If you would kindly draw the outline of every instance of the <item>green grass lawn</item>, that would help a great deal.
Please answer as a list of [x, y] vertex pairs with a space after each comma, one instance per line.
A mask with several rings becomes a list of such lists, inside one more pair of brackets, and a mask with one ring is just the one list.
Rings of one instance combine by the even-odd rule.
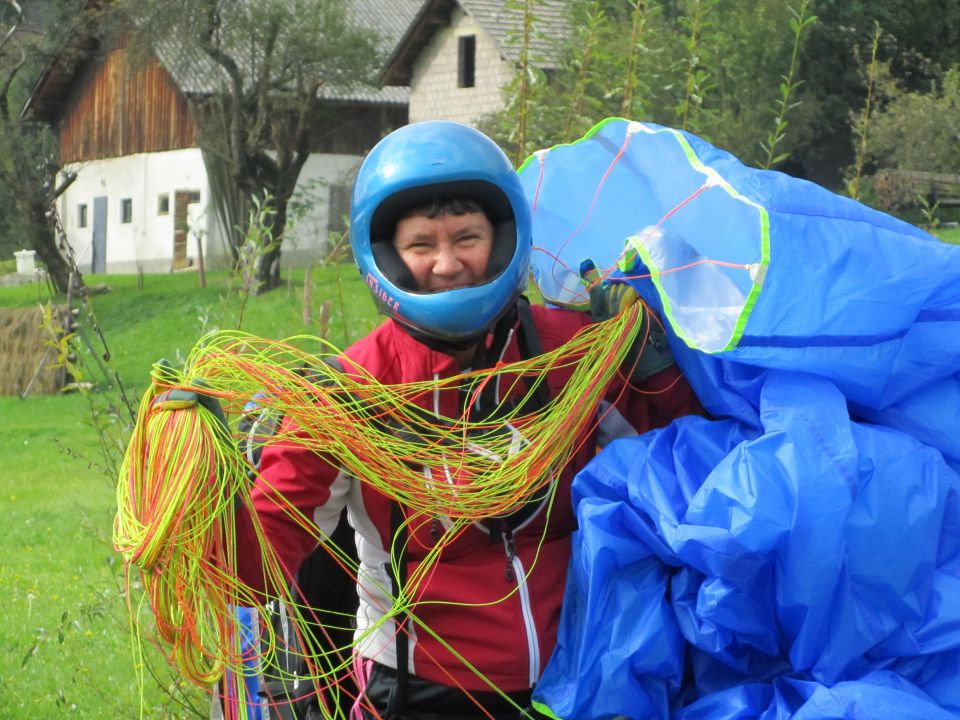
[[[112, 552], [110, 540], [115, 491], [104, 469], [85, 398], [74, 395], [61, 397], [32, 397], [24, 401], [7, 397], [0, 399], [3, 429], [0, 435], [0, 453], [5, 466], [0, 483], [0, 506], [4, 520], [3, 558], [0, 562], [0, 586], [5, 594], [0, 610], [0, 718], [54, 717], [62, 713], [84, 718], [131, 717], [139, 704], [134, 673], [135, 664], [122, 596], [124, 585], [120, 565]], [[164, 699], [150, 692], [146, 699], [148, 708], [161, 708]], [[162, 717], [163, 713], [151, 712], [147, 716]]]
[[[67, 716], [81, 718], [190, 718], [206, 715], [205, 698], [198, 692], [179, 693], [178, 683], [156, 651], [144, 653], [149, 667], [138, 666], [141, 655], [129, 630], [123, 569], [110, 544], [115, 504], [115, 456], [104, 452], [97, 429], [125, 441], [124, 413], [109, 410], [118, 397], [112, 388], [103, 394], [50, 396], [0, 397], [0, 452], [6, 471], [0, 475], [0, 510], [4, 519], [0, 581], [5, 596], [0, 605], [0, 719], [13, 720]], [[327, 267], [314, 273], [310, 323], [304, 324], [304, 280], [299, 271], [279, 290], [242, 301], [225, 272], [208, 275], [208, 287], [200, 290], [195, 273], [146, 276], [140, 289], [134, 276], [86, 276], [88, 286], [107, 285], [111, 291], [93, 298], [93, 308], [111, 355], [107, 369], [118, 374], [133, 402], [147, 385], [152, 364], [158, 358], [183, 358], [204, 332], [214, 329], [239, 329], [271, 337], [318, 333], [319, 306], [328, 299], [333, 307], [327, 337], [340, 346], [365, 334], [377, 323], [374, 306], [352, 265]], [[47, 300], [44, 287], [35, 284], [0, 289], [0, 306], [28, 307]], [[88, 317], [84, 319], [85, 333], [95, 348], [101, 348]], [[162, 680], [138, 682], [138, 671], [149, 674], [152, 669]], [[92, 380], [101, 375], [94, 363], [86, 362]]]
[[954, 227], [950, 228], [937, 229], [937, 235], [945, 242], [957, 245], [960, 245], [960, 227]]

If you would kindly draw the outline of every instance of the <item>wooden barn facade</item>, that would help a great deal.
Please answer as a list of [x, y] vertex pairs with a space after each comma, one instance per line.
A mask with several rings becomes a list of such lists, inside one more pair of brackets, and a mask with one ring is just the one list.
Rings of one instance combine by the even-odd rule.
[[60, 127], [60, 160], [63, 165], [130, 155], [193, 148], [196, 144], [196, 130], [187, 100], [174, 84], [169, 73], [156, 58], [151, 58], [145, 67], [139, 68], [129, 61], [122, 47], [108, 53], [101, 61], [88, 63], [78, 74], [74, 88], [75, 97], [65, 99]]

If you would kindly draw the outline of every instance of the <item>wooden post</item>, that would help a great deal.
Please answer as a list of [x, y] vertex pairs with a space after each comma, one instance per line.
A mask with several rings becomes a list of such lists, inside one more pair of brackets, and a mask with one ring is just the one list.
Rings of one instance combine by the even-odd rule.
[[312, 266], [308, 265], [304, 272], [304, 280], [302, 306], [302, 318], [304, 326], [310, 326], [312, 322], [312, 292], [313, 288], [312, 275]]
[[206, 288], [205, 272], [203, 248], [202, 238], [200, 234], [196, 234], [198, 265], [198, 282], [200, 288]]

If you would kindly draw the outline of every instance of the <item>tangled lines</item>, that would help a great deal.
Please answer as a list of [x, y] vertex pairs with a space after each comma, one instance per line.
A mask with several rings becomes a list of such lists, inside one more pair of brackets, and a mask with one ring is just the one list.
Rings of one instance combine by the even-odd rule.
[[[159, 367], [141, 403], [138, 421], [121, 469], [114, 539], [128, 566], [139, 568], [161, 640], [171, 648], [171, 659], [191, 681], [207, 686], [228, 668], [239, 668], [245, 658], [232, 606], [258, 606], [257, 596], [237, 578], [232, 514], [238, 503], [248, 507], [253, 467], [238, 447], [239, 421], [252, 397], [268, 417], [290, 419], [276, 432], [275, 440], [298, 444], [329, 459], [355, 477], [418, 514], [449, 518], [455, 527], [506, 513], [537, 492], [542, 494], [596, 420], [596, 407], [644, 327], [639, 303], [610, 321], [587, 326], [566, 345], [531, 359], [428, 382], [399, 385], [382, 385], [362, 368], [340, 369], [322, 360], [335, 352], [314, 338], [300, 337], [281, 342], [234, 332], [215, 333], [204, 338], [191, 353], [181, 374]], [[424, 399], [436, 392], [465, 390], [470, 400], [492, 382], [499, 382], [498, 407], [484, 418], [437, 416]], [[561, 390], [545, 402], [531, 402], [548, 374], [561, 369], [571, 377]], [[281, 569], [267, 542], [261, 542], [265, 575], [283, 587]], [[218, 399], [226, 417], [218, 417], [211, 402], [197, 402], [195, 393]], [[308, 528], [312, 525], [291, 506], [295, 521]], [[430, 555], [434, 562], [443, 547]]]

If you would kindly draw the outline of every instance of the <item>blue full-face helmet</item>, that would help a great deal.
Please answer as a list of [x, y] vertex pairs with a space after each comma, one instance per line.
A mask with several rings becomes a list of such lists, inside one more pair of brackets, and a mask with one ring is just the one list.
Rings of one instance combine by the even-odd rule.
[[[516, 173], [502, 150], [484, 134], [466, 125], [447, 121], [430, 121], [408, 125], [389, 134], [372, 149], [359, 170], [352, 197], [350, 239], [356, 263], [380, 310], [420, 335], [445, 343], [467, 343], [482, 336], [514, 301], [527, 285], [531, 247], [529, 208]], [[469, 198], [482, 205], [494, 228], [493, 245], [487, 271], [487, 281], [478, 285], [435, 292], [419, 292], [410, 273], [393, 246], [393, 237], [398, 218], [409, 208], [454, 198]]]

